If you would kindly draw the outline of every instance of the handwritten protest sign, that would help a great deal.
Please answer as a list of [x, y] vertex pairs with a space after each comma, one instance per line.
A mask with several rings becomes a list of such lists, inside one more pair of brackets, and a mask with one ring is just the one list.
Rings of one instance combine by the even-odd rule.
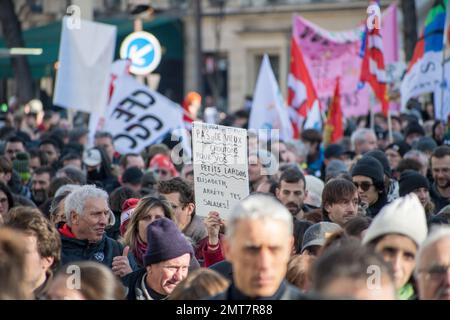
[[226, 219], [235, 205], [249, 194], [248, 170], [247, 157], [247, 133], [245, 129], [236, 128], [198, 122], [194, 122], [192, 131], [193, 147], [193, 157], [195, 189], [196, 213], [201, 216], [205, 216], [211, 211], [216, 211], [220, 213], [222, 217]]

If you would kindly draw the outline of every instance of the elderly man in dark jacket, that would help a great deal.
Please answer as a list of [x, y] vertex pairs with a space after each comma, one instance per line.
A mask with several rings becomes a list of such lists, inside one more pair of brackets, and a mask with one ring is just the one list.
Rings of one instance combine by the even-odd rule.
[[67, 264], [72, 262], [89, 260], [101, 263], [111, 268], [115, 260], [113, 271], [117, 276], [124, 276], [130, 273], [136, 268], [136, 263], [130, 254], [127, 259], [121, 255], [128, 255], [128, 248], [124, 248], [119, 242], [106, 236], [105, 232], [106, 226], [114, 224], [114, 217], [108, 205], [108, 196], [106, 192], [92, 185], [85, 185], [75, 190], [67, 196], [64, 204], [66, 219], [67, 223], [60, 226], [58, 230], [60, 232], [62, 243], [62, 263]]
[[240, 203], [234, 210], [228, 220], [226, 235], [224, 242], [224, 251], [227, 259], [233, 266], [233, 282], [225, 291], [210, 298], [214, 300], [248, 300], [252, 299], [263, 300], [291, 300], [304, 299], [308, 298], [297, 289], [286, 282], [285, 277], [288, 262], [294, 241], [292, 215], [282, 204], [270, 197], [263, 195], [252, 195]]
[[148, 247], [144, 259], [145, 267], [131, 274], [123, 279], [124, 284], [128, 286], [128, 300], [163, 300], [167, 298], [181, 281], [187, 277], [191, 258], [195, 256], [192, 246], [178, 228], [172, 220], [165, 218], [154, 220], [147, 228]]

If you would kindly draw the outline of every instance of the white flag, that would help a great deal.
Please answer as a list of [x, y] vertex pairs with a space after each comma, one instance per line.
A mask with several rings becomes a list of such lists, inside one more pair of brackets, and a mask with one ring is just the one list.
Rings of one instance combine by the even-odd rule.
[[[111, 64], [111, 68], [109, 81], [108, 88], [108, 103], [116, 87], [116, 80], [123, 76], [130, 75], [129, 68], [131, 64], [131, 60], [117, 60]], [[105, 115], [109, 113], [106, 109], [105, 111], [101, 113], [97, 112], [91, 113], [89, 119], [89, 123], [88, 127], [89, 131], [89, 144], [92, 146], [94, 143], [95, 132], [99, 131], [103, 131], [105, 124]]]
[[436, 105], [440, 106], [435, 108], [435, 113], [436, 119], [447, 121], [450, 114], [450, 2], [447, 3], [446, 17], [446, 21], [444, 33], [444, 68], [443, 72], [444, 76], [442, 89], [443, 91], [441, 98], [441, 103]]
[[83, 20], [81, 20], [80, 28], [71, 28], [66, 16], [62, 21], [62, 27], [61, 40], [59, 52], [59, 68], [57, 73], [54, 98], [53, 103], [59, 106], [91, 113], [95, 112], [103, 115], [107, 104], [109, 79], [116, 41], [116, 35], [117, 27], [105, 24]]
[[318, 101], [316, 100], [313, 105], [307, 116], [306, 120], [304, 124], [304, 129], [314, 129], [320, 132], [321, 132], [322, 128], [322, 119], [321, 115]]
[[284, 102], [277, 82], [271, 67], [269, 59], [267, 55], [264, 55], [255, 88], [249, 122], [249, 129], [279, 129], [280, 131], [279, 135], [281, 139], [286, 140], [292, 139], [293, 133], [288, 113], [288, 109]]

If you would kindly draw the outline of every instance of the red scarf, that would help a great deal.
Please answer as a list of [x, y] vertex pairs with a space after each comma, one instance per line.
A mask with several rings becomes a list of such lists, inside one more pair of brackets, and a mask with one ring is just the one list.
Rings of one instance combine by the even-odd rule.
[[59, 232], [66, 237], [71, 238], [76, 238], [75, 236], [68, 225], [66, 224], [64, 224], [60, 229], [59, 227]]
[[144, 266], [143, 259], [147, 249], [147, 244], [143, 242], [142, 243], [138, 236], [137, 236], [134, 245], [134, 247], [132, 251], [135, 257], [137, 262], [140, 266]]

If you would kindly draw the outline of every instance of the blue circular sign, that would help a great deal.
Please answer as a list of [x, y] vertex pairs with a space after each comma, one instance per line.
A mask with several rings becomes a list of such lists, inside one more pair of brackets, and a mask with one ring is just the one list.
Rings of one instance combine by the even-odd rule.
[[120, 55], [121, 59], [128, 59], [131, 61], [130, 72], [136, 75], [147, 75], [157, 68], [161, 59], [161, 47], [159, 42], [156, 37], [149, 33], [144, 31], [138, 31], [127, 36], [122, 43], [120, 49]]

